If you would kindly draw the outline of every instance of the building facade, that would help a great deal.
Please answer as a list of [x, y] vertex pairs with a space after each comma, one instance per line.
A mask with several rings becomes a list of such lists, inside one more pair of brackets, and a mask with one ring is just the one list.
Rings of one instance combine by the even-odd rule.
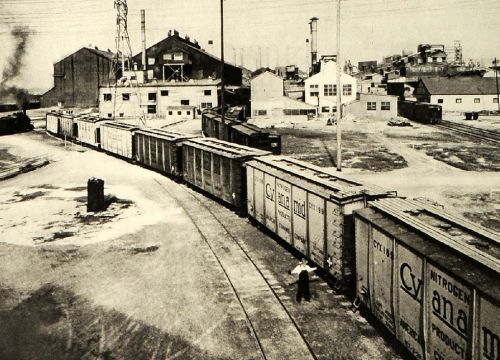
[[447, 112], [493, 111], [499, 110], [498, 98], [495, 78], [467, 77], [455, 77], [451, 78], [439, 77], [434, 78], [423, 78], [419, 81], [415, 90], [415, 96], [418, 101], [441, 105], [443, 110]]
[[301, 101], [284, 96], [284, 80], [270, 71], [266, 71], [254, 77], [251, 81], [251, 99], [252, 117], [272, 117], [274, 118], [286, 116], [304, 117], [316, 115], [316, 108]]
[[220, 80], [191, 80], [187, 82], [177, 82], [173, 81], [167, 82], [137, 84], [132, 86], [122, 86], [100, 87], [99, 115], [104, 118], [137, 118], [143, 115], [147, 118], [170, 119], [191, 119], [196, 117], [205, 109], [218, 106], [218, 89], [220, 84]]
[[364, 94], [362, 93], [359, 100], [348, 104], [346, 108], [346, 113], [359, 117], [373, 117], [385, 119], [389, 119], [397, 117], [397, 104], [398, 96], [373, 94], [369, 93]]
[[[310, 105], [317, 107], [319, 114], [327, 114], [331, 111], [336, 112], [337, 88], [336, 84], [337, 80], [337, 76], [336, 63], [333, 61], [329, 61], [322, 64], [320, 72], [305, 80], [305, 102]], [[342, 94], [341, 99], [342, 105], [356, 100], [357, 80], [353, 77], [344, 73], [341, 73], [341, 80]]]
[[[169, 32], [168, 37], [146, 49], [146, 61], [147, 81], [155, 80], [162, 81], [168, 81], [172, 80], [181, 81], [221, 78], [221, 63], [220, 59], [203, 50], [196, 41], [191, 41], [189, 37], [180, 37], [178, 31]], [[233, 65], [225, 62], [224, 71], [225, 84], [240, 86], [242, 85], [242, 68]], [[139, 70], [143, 70], [142, 57], [142, 52], [133, 57], [135, 65]]]
[[99, 96], [99, 88], [102, 86], [109, 86], [115, 82], [115, 74], [113, 71], [113, 53], [93, 48], [84, 47], [54, 64], [54, 87], [41, 96], [41, 107], [48, 107], [60, 105], [66, 107], [97, 107]]

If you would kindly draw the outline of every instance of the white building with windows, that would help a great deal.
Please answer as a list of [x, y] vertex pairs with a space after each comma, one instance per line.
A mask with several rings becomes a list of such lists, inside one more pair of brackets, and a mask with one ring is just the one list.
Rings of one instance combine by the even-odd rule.
[[251, 79], [251, 100], [252, 118], [259, 117], [263, 118], [267, 117], [271, 118], [290, 117], [290, 116], [307, 118], [307, 116], [316, 116], [316, 108], [299, 100], [293, 99], [284, 95], [284, 80], [270, 71], [266, 71]]
[[346, 106], [346, 113], [360, 118], [367, 117], [371, 117], [383, 119], [391, 119], [397, 117], [397, 105], [398, 97], [391, 95], [385, 95], [366, 93], [360, 95], [358, 100], [351, 103]]
[[434, 77], [432, 78], [423, 78], [419, 80], [415, 90], [415, 96], [418, 101], [441, 105], [444, 112], [451, 112], [494, 111], [499, 109], [498, 98], [495, 78], [473, 77], [455, 77], [451, 78], [441, 77]]
[[[321, 63], [321, 71], [318, 73], [305, 80], [305, 101], [306, 103], [317, 107], [319, 114], [328, 114], [331, 109], [334, 113], [336, 110], [337, 94], [337, 88], [336, 84], [337, 80], [337, 75], [336, 62], [332, 61]], [[354, 77], [342, 72], [341, 77], [342, 93], [341, 100], [342, 104], [346, 104], [356, 100], [357, 81]]]
[[218, 106], [218, 91], [220, 80], [192, 80], [185, 82], [178, 82], [174, 81], [149, 83], [103, 87], [99, 88], [99, 116], [105, 118], [137, 118], [143, 115], [147, 118], [153, 118], [173, 120], [178, 119], [193, 119], [205, 109]]

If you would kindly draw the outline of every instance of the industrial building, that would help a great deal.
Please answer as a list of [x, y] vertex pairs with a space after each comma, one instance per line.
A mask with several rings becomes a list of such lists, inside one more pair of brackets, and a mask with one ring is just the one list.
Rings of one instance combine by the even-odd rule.
[[[336, 62], [333, 61], [321, 62], [321, 71], [318, 73], [305, 80], [305, 101], [306, 103], [317, 107], [320, 114], [329, 113], [331, 109], [334, 113], [336, 111], [337, 91], [337, 75]], [[342, 105], [356, 100], [357, 81], [354, 77], [342, 72], [341, 76], [342, 94], [341, 99]]]
[[346, 113], [359, 117], [365, 117], [367, 116], [385, 119], [391, 119], [397, 117], [397, 108], [398, 98], [397, 96], [366, 93], [359, 94], [359, 100], [352, 102], [346, 106]]
[[285, 116], [304, 117], [317, 115], [315, 107], [298, 100], [290, 98], [284, 95], [284, 80], [270, 71], [266, 71], [254, 77], [251, 81], [251, 99], [252, 117], [281, 117]]
[[[178, 31], [174, 30], [169, 32], [168, 37], [153, 45], [147, 48], [145, 57], [146, 61], [145, 68], [143, 65], [143, 57], [142, 52], [134, 56], [133, 60], [137, 69], [146, 71], [148, 81], [154, 80], [163, 81], [177, 80], [178, 81], [198, 80], [212, 78], [221, 78], [221, 63], [220, 59], [205, 51], [201, 47], [196, 41], [191, 41], [189, 36], [181, 37]], [[242, 68], [236, 66], [225, 62], [224, 71], [225, 84], [238, 86], [242, 86]]]
[[494, 111], [498, 110], [498, 98], [495, 78], [467, 77], [455, 77], [451, 78], [441, 77], [433, 78], [422, 78], [418, 83], [415, 90], [415, 96], [418, 101], [441, 105], [443, 111], [454, 112], [485, 111]]
[[110, 118], [136, 118], [140, 117], [166, 119], [193, 119], [204, 110], [218, 105], [217, 91], [221, 80], [204, 79], [206, 80], [191, 80], [187, 82], [176, 81], [143, 83], [126, 86], [121, 85], [109, 87], [100, 87], [99, 113], [101, 117]]
[[113, 59], [115, 55], [109, 51], [104, 51], [97, 48], [83, 47], [54, 64], [54, 87], [41, 96], [41, 107], [48, 107], [60, 105], [66, 107], [97, 107], [99, 95], [99, 87], [104, 85], [108, 86], [115, 82], [115, 73], [113, 70]]

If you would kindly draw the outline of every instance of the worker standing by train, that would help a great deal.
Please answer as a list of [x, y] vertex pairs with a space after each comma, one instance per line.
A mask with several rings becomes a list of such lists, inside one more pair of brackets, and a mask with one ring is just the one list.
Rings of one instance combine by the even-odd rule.
[[296, 297], [297, 302], [301, 302], [302, 298], [309, 302], [311, 298], [309, 284], [309, 272], [313, 272], [317, 269], [316, 267], [312, 268], [307, 265], [307, 261], [304, 257], [299, 263], [293, 270], [289, 271], [290, 274], [298, 274], [298, 285]]

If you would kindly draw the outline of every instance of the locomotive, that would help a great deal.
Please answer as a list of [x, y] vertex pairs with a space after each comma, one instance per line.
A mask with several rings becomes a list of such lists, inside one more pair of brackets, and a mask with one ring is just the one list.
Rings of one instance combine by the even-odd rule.
[[31, 119], [27, 116], [25, 112], [17, 112], [10, 115], [4, 116], [0, 118], [0, 135], [12, 134], [21, 132], [25, 132], [30, 131], [34, 129], [34, 127], [31, 123]]

